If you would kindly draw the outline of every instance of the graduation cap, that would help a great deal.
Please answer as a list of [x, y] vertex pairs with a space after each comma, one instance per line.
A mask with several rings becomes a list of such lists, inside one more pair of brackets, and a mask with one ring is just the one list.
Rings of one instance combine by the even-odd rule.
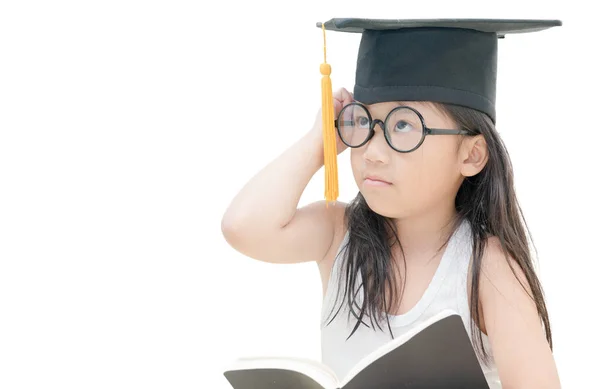
[[[362, 34], [358, 53], [354, 91], [354, 99], [364, 104], [394, 101], [428, 101], [465, 106], [486, 113], [495, 123], [496, 117], [495, 107], [498, 39], [510, 34], [535, 32], [562, 25], [560, 20], [438, 19], [386, 19], [336, 18], [323, 23], [316, 23], [322, 29], [325, 43], [325, 30]], [[333, 102], [330, 77], [331, 68], [326, 59], [326, 44], [324, 44], [324, 62], [321, 66], [322, 82], [322, 95], [323, 131], [325, 163], [325, 196], [327, 201], [335, 201], [338, 197], [337, 174], [337, 157]]]

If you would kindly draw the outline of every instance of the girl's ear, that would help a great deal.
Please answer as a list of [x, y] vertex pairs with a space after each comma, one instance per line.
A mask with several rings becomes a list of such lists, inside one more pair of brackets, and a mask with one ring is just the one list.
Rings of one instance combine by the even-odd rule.
[[461, 168], [461, 174], [466, 177], [476, 176], [485, 166], [488, 160], [488, 156], [489, 156], [487, 144], [482, 134], [480, 134], [475, 136], [466, 138], [460, 147], [459, 156], [460, 160], [459, 161]]

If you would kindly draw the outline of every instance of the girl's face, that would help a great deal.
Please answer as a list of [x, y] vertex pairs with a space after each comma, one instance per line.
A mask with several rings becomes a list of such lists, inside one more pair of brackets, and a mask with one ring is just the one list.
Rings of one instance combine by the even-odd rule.
[[[374, 137], [362, 147], [351, 149], [351, 163], [355, 180], [369, 207], [378, 214], [392, 218], [404, 218], [441, 206], [454, 203], [454, 198], [463, 178], [458, 155], [460, 136], [452, 135], [427, 135], [420, 147], [410, 153], [400, 153], [390, 147], [387, 143], [381, 126], [376, 124]], [[409, 106], [420, 112], [427, 127], [442, 129], [458, 129], [455, 123], [432, 104], [424, 102], [386, 102], [367, 106], [373, 120], [378, 119], [384, 121], [390, 111], [400, 105]], [[369, 177], [389, 182], [373, 181]]]

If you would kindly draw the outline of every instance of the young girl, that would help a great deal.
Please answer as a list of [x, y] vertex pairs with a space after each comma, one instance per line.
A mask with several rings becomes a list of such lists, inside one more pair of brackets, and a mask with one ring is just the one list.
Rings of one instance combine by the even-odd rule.
[[[505, 25], [493, 24], [494, 32], [475, 30], [473, 26], [435, 25], [400, 26], [359, 19], [345, 26], [363, 32], [354, 95], [343, 88], [334, 93], [338, 153], [350, 147], [351, 166], [359, 192], [350, 203], [318, 201], [298, 209], [298, 201], [311, 178], [324, 165], [323, 138], [320, 113], [313, 128], [248, 182], [232, 202], [222, 220], [222, 232], [230, 245], [250, 258], [275, 263], [317, 262], [323, 285], [322, 359], [340, 376], [344, 376], [362, 357], [447, 307], [460, 313], [491, 388], [559, 388], [560, 384], [552, 352], [551, 331], [542, 289], [533, 267], [524, 222], [514, 190], [510, 159], [495, 127], [495, 44], [498, 35], [509, 32]], [[333, 20], [328, 27], [343, 31], [343, 25]]]

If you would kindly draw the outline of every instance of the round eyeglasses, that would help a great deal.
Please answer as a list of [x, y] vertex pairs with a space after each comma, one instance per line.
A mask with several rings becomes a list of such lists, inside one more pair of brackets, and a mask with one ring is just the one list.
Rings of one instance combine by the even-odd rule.
[[380, 124], [384, 131], [385, 138], [389, 146], [397, 152], [406, 153], [416, 150], [424, 142], [426, 135], [465, 135], [470, 133], [465, 130], [437, 129], [429, 128], [425, 125], [422, 115], [416, 110], [407, 106], [399, 106], [390, 111], [384, 121], [377, 119], [373, 120], [367, 108], [359, 103], [350, 103], [342, 108], [335, 123], [339, 136], [343, 143], [352, 148], [358, 148], [367, 143], [375, 134], [375, 125]]

